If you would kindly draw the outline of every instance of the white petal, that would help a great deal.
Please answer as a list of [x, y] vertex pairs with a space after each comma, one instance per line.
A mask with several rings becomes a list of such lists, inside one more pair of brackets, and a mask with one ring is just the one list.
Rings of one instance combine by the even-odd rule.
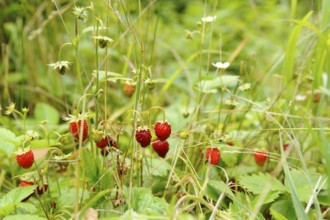
[[229, 67], [230, 65], [230, 63], [229, 62], [221, 63], [223, 62], [218, 62], [216, 63], [212, 63], [213, 66], [220, 69], [225, 69]]
[[207, 17], [203, 17], [201, 18], [202, 22], [208, 23], [211, 22], [215, 21], [216, 17], [217, 16], [205, 16]]
[[298, 101], [305, 101], [306, 100], [306, 96], [304, 95], [297, 95], [296, 97], [295, 95], [295, 100]]

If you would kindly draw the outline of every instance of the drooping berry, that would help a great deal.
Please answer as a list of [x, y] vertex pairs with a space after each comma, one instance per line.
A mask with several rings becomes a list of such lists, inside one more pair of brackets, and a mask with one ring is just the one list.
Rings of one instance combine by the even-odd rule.
[[[35, 185], [31, 182], [25, 181], [21, 181], [23, 182], [20, 182], [18, 186], [21, 187], [31, 186]], [[31, 194], [22, 200], [22, 202], [24, 202], [28, 200], [33, 194], [32, 192]]]
[[259, 152], [255, 152], [254, 155], [255, 162], [259, 165], [262, 166], [265, 162], [267, 158], [268, 157], [266, 152], [262, 151], [257, 151]]
[[84, 119], [76, 121], [74, 121], [70, 122], [69, 126], [71, 134], [73, 135], [76, 140], [79, 140], [79, 138], [81, 126], [82, 124], [82, 141], [86, 140], [86, 139], [88, 135], [88, 124], [86, 120]]
[[162, 121], [157, 121], [154, 127], [154, 129], [155, 133], [158, 138], [158, 139], [163, 141], [167, 139], [170, 136], [171, 132], [171, 126], [167, 121], [161, 122]]
[[107, 137], [103, 137], [97, 144], [96, 142], [96, 145], [98, 148], [103, 148], [107, 146], [112, 146], [113, 141], [111, 137], [109, 136], [105, 136]]
[[157, 140], [154, 140], [152, 144], [153, 148], [160, 157], [164, 158], [169, 150], [169, 143], [165, 140], [163, 141], [159, 139], [155, 139]]
[[39, 194], [37, 195], [42, 195], [43, 193], [47, 191], [48, 187], [48, 184], [44, 184], [42, 188], [42, 186], [38, 186], [36, 190], [36, 192]]
[[136, 88], [135, 84], [131, 83], [125, 83], [123, 89], [124, 94], [128, 97], [132, 97], [135, 91], [135, 86]]
[[20, 166], [25, 169], [27, 169], [31, 167], [33, 165], [34, 161], [34, 155], [32, 151], [29, 148], [22, 151], [18, 151], [16, 157], [16, 159], [19, 165]]
[[316, 90], [313, 95], [313, 101], [314, 103], [318, 103], [320, 101], [321, 97], [321, 91], [320, 90]]
[[146, 146], [150, 145], [152, 136], [149, 129], [146, 127], [139, 127], [136, 131], [135, 137], [137, 142], [143, 147], [148, 147]]
[[210, 164], [214, 165], [218, 165], [219, 162], [221, 158], [221, 156], [220, 152], [218, 148], [207, 148], [206, 151], [206, 155], [205, 153], [206, 159]]

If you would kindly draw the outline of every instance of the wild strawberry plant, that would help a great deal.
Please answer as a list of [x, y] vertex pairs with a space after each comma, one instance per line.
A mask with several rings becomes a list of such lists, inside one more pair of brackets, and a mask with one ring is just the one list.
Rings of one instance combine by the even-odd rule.
[[2, 33], [1, 73], [0, 156], [0, 218], [8, 219], [251, 219], [329, 219], [329, 177], [330, 171], [329, 134], [329, 64], [329, 0], [313, 1], [310, 5], [272, 1], [262, 2], [220, 1], [135, 1], [38, 1], [34, 3], [22, 2], [5, 2], [0, 18]]

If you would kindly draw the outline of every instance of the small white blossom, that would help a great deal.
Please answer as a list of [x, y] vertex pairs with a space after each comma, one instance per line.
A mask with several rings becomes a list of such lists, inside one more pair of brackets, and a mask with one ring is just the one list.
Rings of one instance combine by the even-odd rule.
[[295, 96], [295, 101], [299, 101], [297, 102], [301, 101], [305, 101], [306, 100], [306, 96], [304, 95], [299, 95]]
[[213, 66], [219, 69], [227, 69], [230, 65], [230, 63], [228, 62], [223, 62], [225, 63], [219, 62], [215, 62], [217, 63], [212, 63]]
[[215, 21], [216, 20], [216, 16], [205, 16], [207, 17], [203, 17], [201, 18], [202, 22], [206, 23], [210, 23]]
[[58, 70], [60, 74], [64, 75], [62, 74], [64, 74], [66, 69], [70, 70], [69, 69], [69, 64], [71, 64], [71, 62], [67, 61], [58, 61], [58, 62], [50, 64], [47, 65], [51, 67], [55, 70]]
[[26, 133], [26, 135], [32, 139], [38, 139], [39, 137], [39, 133], [33, 130], [27, 130]]
[[88, 18], [88, 15], [86, 9], [89, 7], [81, 7], [75, 6], [73, 10], [73, 14], [75, 14], [78, 19], [84, 21], [82, 22], [86, 22]]

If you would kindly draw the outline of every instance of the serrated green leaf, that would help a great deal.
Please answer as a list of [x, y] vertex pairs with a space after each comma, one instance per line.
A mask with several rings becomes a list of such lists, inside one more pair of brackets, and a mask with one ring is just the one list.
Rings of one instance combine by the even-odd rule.
[[24, 219], [33, 220], [47, 220], [47, 218], [38, 216], [36, 215], [20, 214], [18, 215], [13, 215], [5, 217], [3, 220], [20, 220]]
[[276, 219], [280, 220], [284, 219], [293, 220], [297, 219], [294, 210], [293, 212], [294, 208], [292, 201], [289, 199], [282, 199], [284, 200], [280, 200], [272, 204], [270, 209], [271, 213], [272, 216]]
[[[309, 183], [308, 177], [302, 172], [295, 169], [291, 169], [293, 170], [290, 170], [290, 175], [295, 188], [296, 189], [299, 200], [304, 202], [308, 202], [311, 196], [312, 196], [313, 190], [309, 185], [311, 181], [312, 186], [315, 186], [320, 176], [316, 174], [314, 174], [310, 175], [310, 181]], [[288, 178], [285, 178], [285, 184], [288, 188], [289, 183], [288, 180]]]
[[0, 217], [3, 216], [7, 216], [15, 209], [15, 205], [11, 204], [9, 204], [2, 206], [1, 204], [0, 207]]
[[228, 167], [233, 167], [237, 162], [237, 154], [233, 153], [230, 152], [235, 151], [236, 151], [238, 150], [226, 149], [226, 152], [222, 153], [221, 158]]
[[[69, 189], [61, 190], [61, 194], [57, 200], [58, 201], [57, 204], [58, 207], [70, 207], [71, 209], [72, 205], [76, 202], [75, 200], [76, 190], [75, 188], [71, 188]], [[83, 190], [81, 187], [79, 190], [79, 200], [84, 201], [89, 198], [89, 193], [87, 190]]]
[[14, 205], [20, 203], [23, 199], [27, 197], [33, 193], [37, 186], [26, 186], [24, 187], [19, 187], [15, 188], [6, 194], [2, 199], [0, 203], [0, 207], [7, 206], [5, 205], [12, 204]]
[[156, 196], [152, 195], [151, 190], [147, 188], [134, 187], [132, 190], [132, 207], [136, 212], [144, 214], [167, 214], [169, 209], [169, 205], [168, 204], [165, 200], [164, 198], [154, 197]]
[[[273, 191], [268, 193], [263, 201], [263, 204], [266, 204], [274, 202], [279, 196], [280, 192], [278, 191]], [[255, 196], [253, 203], [256, 204], [260, 198], [260, 197], [264, 195], [259, 194], [256, 198]]]
[[47, 120], [49, 125], [57, 125], [59, 122], [60, 116], [58, 112], [55, 108], [48, 104], [39, 102], [39, 103], [36, 104], [35, 111], [35, 118], [39, 121]]
[[271, 186], [270, 191], [274, 191], [285, 192], [286, 190], [285, 186], [278, 180], [270, 175], [269, 174], [259, 173], [257, 174], [246, 176], [241, 177], [239, 182], [242, 185], [250, 191], [254, 193], [254, 194], [258, 194], [262, 193], [262, 188], [263, 190], [266, 184], [271, 184]]
[[287, 218], [282, 215], [278, 212], [273, 209], [271, 209], [270, 212], [272, 216], [275, 220], [287, 220]]
[[151, 159], [147, 159], [147, 161], [149, 166], [148, 170], [145, 165], [144, 173], [147, 173], [148, 171], [149, 170], [152, 176], [158, 177], [156, 176], [162, 177], [167, 176], [171, 168], [170, 164], [166, 161], [161, 159], [155, 158], [154, 157], [151, 161]]
[[17, 209], [21, 209], [25, 211], [24, 212], [32, 214], [37, 212], [38, 210], [36, 206], [31, 203], [23, 202], [21, 204], [20, 202], [17, 206]]

